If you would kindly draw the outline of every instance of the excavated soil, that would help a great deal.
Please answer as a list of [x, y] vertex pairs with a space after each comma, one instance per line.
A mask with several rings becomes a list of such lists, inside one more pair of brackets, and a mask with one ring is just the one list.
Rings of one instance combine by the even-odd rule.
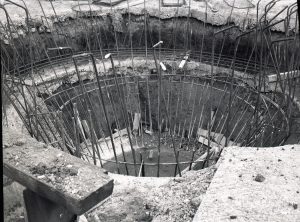
[[148, 221], [159, 222], [163, 221], [170, 222], [186, 222], [191, 221], [211, 181], [216, 170], [216, 166], [212, 166], [203, 170], [197, 171], [188, 171], [183, 177], [169, 178], [145, 178], [127, 177], [119, 175], [111, 175], [115, 181], [115, 187], [112, 196], [106, 201], [87, 214], [88, 221], [96, 221], [95, 218], [108, 222], [122, 221], [126, 222], [139, 221]]

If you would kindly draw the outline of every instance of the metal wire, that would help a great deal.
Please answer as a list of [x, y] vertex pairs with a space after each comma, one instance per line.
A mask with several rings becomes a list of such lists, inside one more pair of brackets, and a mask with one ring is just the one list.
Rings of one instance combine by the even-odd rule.
[[[122, 34], [114, 28], [110, 30], [97, 14], [93, 13], [91, 3], [86, 4], [84, 10], [79, 3], [75, 5], [77, 14], [71, 26], [67, 28], [61, 23], [51, 26], [51, 19], [44, 8], [42, 2], [38, 0], [43, 16], [44, 26], [51, 29], [47, 39], [43, 32], [33, 34], [30, 11], [27, 7], [11, 1], [6, 2], [24, 10], [26, 15], [26, 36], [22, 38], [5, 4], [0, 6], [6, 17], [6, 22], [1, 22], [1, 29], [5, 34], [8, 42], [1, 42], [2, 82], [2, 90], [19, 115], [28, 131], [37, 139], [105, 168], [111, 165], [118, 173], [139, 176], [180, 176], [184, 168], [191, 170], [194, 164], [199, 164], [203, 167], [212, 162], [211, 151], [216, 146], [221, 149], [232, 144], [243, 146], [272, 146], [282, 144], [290, 134], [294, 95], [296, 85], [293, 81], [299, 71], [299, 47], [296, 23], [295, 30], [291, 29], [293, 16], [298, 16], [296, 3], [284, 8], [270, 18], [270, 11], [278, 1], [272, 1], [265, 6], [263, 15], [258, 16], [259, 1], [257, 5], [257, 24], [253, 28], [245, 30], [235, 26], [227, 26], [214, 32], [212, 36], [207, 36], [211, 29], [207, 24], [207, 15], [202, 25], [203, 33], [198, 34], [191, 16], [191, 0], [188, 4], [188, 16], [183, 20], [178, 15], [179, 6], [176, 6], [176, 12], [170, 23], [173, 29], [168, 33], [164, 28], [166, 22], [159, 17], [154, 25], [149, 16], [145, 0], [139, 29], [141, 33], [134, 32], [136, 15], [132, 15], [128, 0], [126, 19], [127, 23]], [[271, 28], [284, 22], [284, 38], [272, 37]], [[270, 73], [276, 76], [276, 81], [272, 84], [267, 81]], [[134, 121], [138, 121], [138, 134], [133, 134]], [[50, 1], [55, 19], [59, 21], [54, 4]], [[110, 3], [110, 20], [116, 11]], [[197, 64], [197, 68], [189, 68], [191, 63]], [[203, 153], [207, 154], [206, 158], [198, 160]], [[160, 14], [163, 6], [159, 4], [158, 13]], [[128, 58], [131, 65], [123, 65]], [[150, 150], [156, 154], [150, 158]], [[149, 167], [155, 167], [155, 173], [151, 171]], [[109, 60], [104, 59], [107, 52]], [[247, 42], [247, 52], [243, 52], [245, 48]], [[134, 116], [141, 116], [139, 121]], [[148, 52], [153, 50], [153, 56]]]

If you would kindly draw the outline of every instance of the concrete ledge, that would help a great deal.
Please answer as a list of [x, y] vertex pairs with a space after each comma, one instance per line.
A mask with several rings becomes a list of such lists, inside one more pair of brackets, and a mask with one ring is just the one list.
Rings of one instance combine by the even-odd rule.
[[15, 134], [12, 132], [5, 132], [4, 138], [3, 161], [3, 173], [7, 176], [21, 184], [42, 197], [66, 208], [71, 212], [78, 215], [82, 214], [112, 194], [113, 188], [113, 180], [100, 168], [52, 147], [46, 145], [36, 141], [32, 138]]
[[232, 147], [225, 148], [219, 163], [219, 167], [205, 196], [194, 218], [193, 222], [232, 221], [270, 221], [275, 222], [290, 221], [300, 221], [300, 145], [290, 145], [281, 147], [267, 148], [258, 148]]

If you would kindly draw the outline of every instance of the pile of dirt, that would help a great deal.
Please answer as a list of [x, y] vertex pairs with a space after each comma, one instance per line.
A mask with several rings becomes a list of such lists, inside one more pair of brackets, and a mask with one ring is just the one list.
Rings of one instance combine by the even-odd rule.
[[[206, 192], [216, 170], [216, 166], [212, 166], [200, 171], [189, 171], [182, 177], [168, 178], [169, 182], [163, 184], [160, 180], [166, 181], [167, 178], [149, 178], [127, 177], [121, 176], [119, 175], [113, 176], [115, 183], [114, 191], [111, 197], [99, 206], [88, 213], [87, 214], [88, 221], [94, 221], [98, 219], [101, 221], [111, 222], [116, 221], [167, 221], [181, 221], [183, 222], [192, 221], [197, 209], [201, 202], [203, 196]], [[129, 182], [124, 180], [131, 180]]]
[[[143, 136], [133, 136], [132, 139], [134, 145], [139, 148], [136, 149], [135, 154], [137, 169], [139, 169], [143, 160], [144, 166], [143, 170], [144, 174], [143, 175], [147, 177], [156, 177], [158, 169], [158, 156], [160, 162], [165, 164], [160, 164], [159, 169], [159, 177], [173, 177], [175, 173], [179, 174], [178, 168], [176, 168], [176, 159], [173, 146], [172, 140], [174, 139], [175, 149], [178, 154], [178, 159], [180, 171], [184, 170], [186, 168], [190, 166], [189, 162], [197, 160], [205, 151], [207, 149], [205, 145], [201, 145], [200, 143], [193, 139], [189, 140], [186, 138], [181, 138], [178, 136], [174, 136], [173, 139], [171, 137], [167, 132], [162, 133], [161, 135], [160, 153], [157, 148], [158, 144], [158, 132], [153, 132], [153, 134], [151, 135], [144, 134]], [[129, 175], [135, 175], [134, 165], [128, 164], [119, 163], [118, 167], [119, 167], [120, 174]], [[118, 172], [114, 156], [109, 161], [104, 163], [103, 166], [108, 172]], [[128, 151], [123, 154], [118, 155], [117, 158], [119, 161], [125, 159], [127, 163], [134, 163], [132, 152]]]

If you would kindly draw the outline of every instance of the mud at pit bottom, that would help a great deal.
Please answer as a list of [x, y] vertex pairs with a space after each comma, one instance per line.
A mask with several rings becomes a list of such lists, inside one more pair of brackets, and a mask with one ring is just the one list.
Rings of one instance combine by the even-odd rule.
[[[178, 175], [179, 173], [174, 152], [172, 136], [170, 136], [168, 132], [163, 132], [161, 135], [160, 158], [158, 155], [158, 132], [155, 132], [151, 135], [147, 134], [143, 134], [143, 137], [139, 136], [132, 136], [132, 142], [135, 150], [136, 168], [137, 174], [140, 172], [142, 160], [144, 164], [143, 168], [144, 176], [149, 177], [157, 177], [158, 168], [159, 170], [159, 177], [172, 177]], [[189, 162], [197, 160], [205, 151], [207, 147], [197, 141], [193, 138], [182, 138], [177, 135], [173, 137], [176, 150], [178, 154], [178, 159], [180, 171], [182, 171], [190, 166]], [[131, 151], [127, 152], [124, 152], [124, 157], [122, 154], [117, 156], [117, 160], [120, 161], [119, 166], [120, 175], [121, 174], [134, 176], [135, 174], [133, 155]], [[118, 173], [117, 165], [114, 157], [107, 162], [104, 161], [103, 167], [109, 172]], [[158, 167], [158, 158], [159, 159], [159, 169]], [[150, 156], [152, 151], [152, 157]]]

